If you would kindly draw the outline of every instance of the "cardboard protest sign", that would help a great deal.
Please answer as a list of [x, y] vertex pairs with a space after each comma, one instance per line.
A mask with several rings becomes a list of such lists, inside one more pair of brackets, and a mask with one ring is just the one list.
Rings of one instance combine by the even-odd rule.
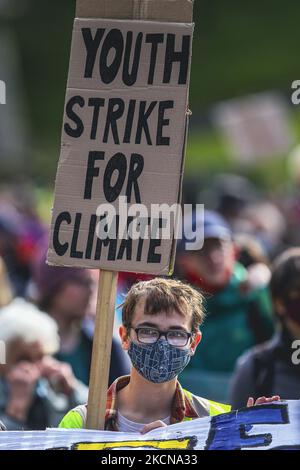
[[[157, 208], [161, 204], [165, 204], [170, 208], [180, 201], [188, 107], [188, 92], [190, 69], [193, 23], [185, 23], [107, 19], [75, 18], [62, 135], [61, 151], [56, 180], [48, 260], [49, 264], [157, 274], [168, 274], [172, 269], [174, 250], [174, 223], [170, 225], [170, 236], [162, 239], [159, 230], [168, 222]], [[136, 225], [135, 212], [130, 212], [133, 207], [142, 209], [144, 226]], [[111, 218], [107, 214], [110, 209], [116, 213]], [[81, 11], [80, 1], [77, 6], [77, 13]], [[154, 216], [151, 210], [156, 205]], [[95, 2], [87, 2], [95, 7]], [[88, 5], [84, 12], [88, 15]]]
[[190, 23], [192, 18], [193, 4], [192, 0], [118, 0], [77, 0], [76, 5], [76, 17], [85, 18], [91, 18], [144, 19], [155, 21]]
[[216, 106], [213, 115], [214, 121], [224, 136], [229, 145], [231, 154], [236, 161], [246, 164], [255, 164], [263, 159], [280, 157], [284, 154], [289, 151], [294, 140], [289, 124], [287, 104], [279, 94], [271, 92], [256, 94], [223, 102]]
[[[139, 449], [159, 451], [174, 450], [273, 450], [277, 449], [292, 450], [300, 449], [300, 401], [288, 401], [284, 402], [257, 406], [211, 417], [197, 419], [157, 429], [145, 435], [133, 433], [105, 432], [76, 429], [71, 430], [55, 429], [50, 429], [46, 431], [24, 432], [17, 431], [0, 432], [0, 450], [94, 450], [99, 451], [108, 450], [135, 450]], [[106, 459], [112, 458], [118, 459], [105, 451], [100, 457], [100, 463], [109, 463]], [[110, 463], [117, 463], [116, 459]]]

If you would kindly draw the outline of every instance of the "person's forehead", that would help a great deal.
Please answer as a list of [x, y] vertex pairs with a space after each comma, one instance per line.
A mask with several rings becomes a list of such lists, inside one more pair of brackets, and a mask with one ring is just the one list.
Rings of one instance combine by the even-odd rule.
[[39, 352], [43, 352], [44, 348], [42, 342], [37, 340], [35, 341], [27, 341], [21, 340], [20, 345], [20, 349], [22, 349], [22, 351], [30, 352], [34, 354], [34, 353]]
[[133, 322], [134, 326], [144, 323], [149, 323], [157, 326], [158, 327], [170, 328], [176, 326], [184, 328], [188, 330], [191, 326], [191, 316], [187, 315], [185, 316], [181, 314], [177, 311], [175, 309], [167, 313], [162, 310], [162, 311], [154, 315], [150, 315], [145, 312], [145, 299], [143, 298], [139, 300], [136, 306], [133, 318]]
[[208, 237], [204, 239], [204, 245], [208, 246], [212, 246], [226, 244], [226, 245], [231, 243], [229, 239], [225, 239], [216, 237]]
[[16, 338], [12, 340], [9, 346], [11, 351], [13, 351], [14, 355], [18, 358], [22, 359], [24, 358], [28, 359], [37, 360], [41, 358], [41, 357], [45, 355], [44, 348], [42, 342], [38, 341], [26, 341], [20, 338]]
[[230, 247], [232, 246], [232, 242], [230, 240], [226, 240], [218, 238], [214, 238], [210, 237], [204, 239], [202, 248], [194, 251], [184, 253], [188, 256], [196, 256], [204, 254], [210, 249], [213, 248], [220, 248], [226, 246], [226, 247]]

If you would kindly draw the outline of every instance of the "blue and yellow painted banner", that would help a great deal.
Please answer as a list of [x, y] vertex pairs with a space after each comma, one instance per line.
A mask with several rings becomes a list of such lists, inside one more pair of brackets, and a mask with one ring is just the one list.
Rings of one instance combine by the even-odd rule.
[[248, 408], [207, 418], [200, 418], [195, 420], [157, 429], [145, 435], [99, 431], [71, 429], [49, 429], [45, 431], [10, 431], [0, 432], [0, 450], [17, 450], [21, 449], [36, 450], [60, 449], [73, 450], [92, 450], [96, 451], [111, 450], [134, 450], [141, 449], [158, 451], [175, 450], [241, 450], [300, 449], [300, 400], [298, 401], [285, 401]]

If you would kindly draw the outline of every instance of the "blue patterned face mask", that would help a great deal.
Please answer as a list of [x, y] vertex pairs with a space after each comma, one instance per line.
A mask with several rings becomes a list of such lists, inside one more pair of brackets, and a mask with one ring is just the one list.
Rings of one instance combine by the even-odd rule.
[[129, 348], [128, 353], [134, 368], [146, 379], [154, 383], [161, 383], [170, 381], [180, 374], [188, 364], [191, 358], [189, 349], [182, 349], [172, 346], [164, 339], [161, 339], [154, 344], [149, 345], [140, 343], [138, 344], [132, 341]]

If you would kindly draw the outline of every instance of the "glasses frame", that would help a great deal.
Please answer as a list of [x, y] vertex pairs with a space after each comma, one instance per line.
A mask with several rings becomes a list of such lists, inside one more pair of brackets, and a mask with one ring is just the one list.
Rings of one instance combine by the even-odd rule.
[[[183, 345], [177, 346], [179, 347], [183, 347], [187, 345], [192, 337], [194, 336], [194, 333], [187, 332], [182, 330], [175, 330], [161, 331], [156, 328], [148, 327], [137, 327], [135, 328], [129, 325], [128, 330], [132, 329], [135, 331], [138, 341], [142, 344], [156, 344], [163, 335], [170, 346], [176, 347], [176, 346], [170, 343], [167, 336], [170, 333], [178, 332], [183, 333], [187, 335], [187, 340], [185, 344]], [[139, 340], [139, 331], [143, 329], [147, 329], [147, 328], [158, 332], [158, 337], [156, 341], [152, 343], [147, 343]]]

